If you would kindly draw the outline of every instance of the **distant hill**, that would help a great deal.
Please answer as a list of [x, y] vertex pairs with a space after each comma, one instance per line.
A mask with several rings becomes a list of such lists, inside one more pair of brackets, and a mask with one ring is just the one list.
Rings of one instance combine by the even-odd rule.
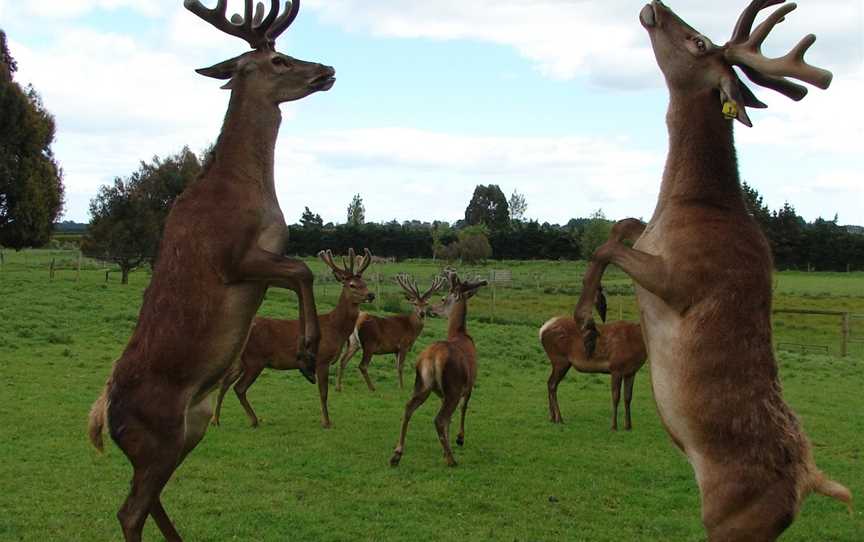
[[83, 223], [79, 223], [72, 221], [65, 221], [54, 224], [54, 233], [64, 233], [81, 234], [86, 233], [89, 224]]

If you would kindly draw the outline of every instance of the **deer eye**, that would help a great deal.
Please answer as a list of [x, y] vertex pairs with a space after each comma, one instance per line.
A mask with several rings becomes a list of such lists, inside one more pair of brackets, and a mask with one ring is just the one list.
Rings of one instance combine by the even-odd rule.
[[287, 63], [284, 58], [283, 58], [279, 56], [274, 56], [271, 61], [274, 66], [287, 67]]

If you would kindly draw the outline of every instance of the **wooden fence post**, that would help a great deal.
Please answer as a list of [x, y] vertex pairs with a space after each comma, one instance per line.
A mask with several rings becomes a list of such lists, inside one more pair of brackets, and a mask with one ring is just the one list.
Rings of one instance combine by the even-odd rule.
[[381, 286], [382, 278], [380, 272], [376, 272], [375, 278], [376, 280], [376, 307], [379, 312], [381, 309]]
[[80, 278], [81, 267], [82, 261], [82, 253], [79, 249], [78, 254], [76, 272], [76, 280], [75, 278], [76, 283], [79, 282]]
[[850, 332], [850, 314], [847, 312], [842, 315], [841, 345], [841, 357], [848, 357], [848, 347]]
[[52, 258], [49, 267], [49, 280], [53, 282], [55, 275], [55, 258]]

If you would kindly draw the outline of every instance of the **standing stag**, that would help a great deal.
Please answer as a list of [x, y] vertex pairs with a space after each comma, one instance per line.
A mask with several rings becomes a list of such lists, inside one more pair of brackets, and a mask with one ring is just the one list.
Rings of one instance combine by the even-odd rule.
[[[659, 414], [674, 443], [685, 453], [694, 470], [702, 500], [702, 519], [710, 541], [775, 540], [794, 520], [805, 497], [813, 491], [850, 503], [851, 495], [847, 488], [829, 479], [815, 466], [810, 445], [797, 418], [783, 399], [772, 344], [771, 316], [773, 267], [769, 245], [754, 219], [748, 214], [741, 191], [733, 137], [733, 118], [751, 127], [745, 107], [765, 107], [735, 74], [736, 65], [754, 82], [797, 100], [803, 98], [808, 90], [787, 76], [827, 89], [832, 73], [809, 65], [802, 58], [816, 37], [807, 35], [789, 54], [773, 60], [760, 53], [761, 45], [774, 26], [795, 8], [795, 4], [782, 5], [751, 32], [758, 11], [784, 0], [755, 0], [744, 10], [727, 45], [718, 46], [686, 24], [658, 0], [644, 7], [640, 16], [669, 89], [669, 152], [656, 210], [648, 225], [632, 219], [617, 223], [609, 240], [592, 257], [600, 265], [585, 277], [585, 287], [577, 309], [590, 332], [591, 307], [605, 264], [616, 264], [636, 282], [643, 329], [651, 363], [651, 379]], [[636, 241], [632, 249], [622, 242]]]
[[[632, 393], [636, 374], [646, 361], [647, 356], [640, 325], [624, 321], [610, 323], [600, 327], [596, 344], [590, 345], [590, 353], [583, 341], [585, 322], [576, 312], [573, 317], [555, 317], [546, 322], [539, 331], [539, 339], [552, 365], [552, 372], [548, 380], [548, 395], [550, 418], [553, 423], [563, 423], [557, 396], [557, 388], [571, 367], [582, 373], [597, 373], [610, 374], [612, 403], [611, 430], [617, 430], [618, 408], [623, 383], [625, 406], [625, 430], [632, 429], [631, 412]], [[605, 306], [600, 310], [601, 318], [605, 321]], [[588, 268], [598, 265], [592, 262]]]
[[[223, 399], [229, 387], [235, 382], [234, 390], [253, 427], [257, 427], [259, 421], [246, 396], [247, 391], [265, 368], [280, 370], [300, 369], [310, 382], [316, 381], [302, 358], [298, 358], [297, 346], [301, 328], [300, 322], [293, 320], [279, 320], [259, 317], [254, 319], [246, 346], [240, 358], [240, 362], [227, 372], [222, 380], [213, 419], [214, 425], [218, 425]], [[374, 294], [369, 292], [362, 275], [371, 262], [371, 252], [367, 249], [363, 257], [356, 257], [352, 248], [347, 261], [341, 269], [334, 261], [332, 251], [320, 251], [319, 256], [330, 268], [335, 278], [342, 283], [342, 291], [336, 307], [329, 313], [318, 316], [321, 337], [315, 369], [321, 404], [322, 426], [328, 429], [331, 425], [328, 408], [329, 368], [331, 363], [337, 359], [346, 340], [353, 331], [359, 314], [360, 303], [374, 300]]]
[[370, 391], [376, 391], [368, 374], [368, 367], [374, 354], [396, 354], [397, 368], [400, 389], [403, 389], [403, 368], [406, 355], [410, 351], [423, 329], [426, 313], [431, 296], [446, 284], [442, 276], [436, 276], [429, 290], [421, 295], [414, 280], [403, 273], [396, 277], [396, 281], [404, 291], [407, 301], [413, 305], [412, 314], [387, 317], [377, 317], [362, 311], [358, 317], [354, 332], [350, 335], [345, 353], [341, 358], [338, 370], [336, 389], [341, 392], [343, 372], [348, 362], [362, 346], [363, 353], [359, 369]]
[[274, 192], [274, 146], [281, 119], [279, 104], [332, 88], [335, 70], [323, 65], [297, 60], [274, 51], [274, 40], [292, 24], [300, 8], [297, 0], [280, 16], [278, 0], [273, 0], [267, 18], [260, 3], [253, 17], [251, 0], [246, 1], [245, 15], [225, 19], [226, 1], [220, 0], [214, 10], [204, 8], [198, 1], [186, 0], [185, 7], [226, 33], [245, 39], [254, 50], [198, 72], [206, 76], [228, 80], [231, 97], [221, 134], [200, 177], [177, 199], [167, 219], [159, 256], [150, 285], [145, 293], [136, 329], [90, 413], [89, 428], [90, 441], [101, 451], [103, 426], [107, 425], [110, 435], [132, 463], [134, 471], [129, 495], [117, 513], [126, 541], [139, 541], [146, 518], [151, 515], [165, 539], [176, 541], [181, 539], [160, 501], [160, 494], [175, 470], [204, 436], [210, 416], [209, 395], [243, 349], [254, 316], [269, 286], [285, 287], [298, 293], [305, 364], [312, 366], [320, 335], [313, 294], [313, 274], [303, 262], [283, 257], [288, 232]]
[[425, 402], [432, 391], [442, 398], [442, 405], [434, 422], [448, 466], [457, 466], [449, 442], [449, 428], [452, 415], [462, 398], [460, 430], [457, 439], [457, 445], [462, 446], [464, 442], [464, 428], [466, 412], [476, 378], [476, 350], [472, 337], [468, 335], [466, 327], [467, 302], [488, 281], [464, 282], [459, 279], [455, 271], [447, 269], [445, 273], [449, 286], [449, 292], [438, 311], [448, 317], [448, 340], [435, 342], [421, 352], [416, 363], [414, 391], [406, 406], [398, 443], [390, 460], [391, 466], [397, 466], [403, 454], [408, 424], [414, 411]]

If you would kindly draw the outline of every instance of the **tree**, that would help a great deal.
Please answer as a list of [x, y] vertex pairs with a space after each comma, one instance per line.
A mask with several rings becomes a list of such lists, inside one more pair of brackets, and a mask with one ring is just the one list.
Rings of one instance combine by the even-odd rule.
[[47, 111], [38, 94], [31, 86], [24, 90], [12, 79], [17, 66], [8, 49], [5, 34], [0, 30], [0, 127], [0, 224], [0, 245], [18, 249], [46, 244], [50, 237], [53, 224], [62, 213], [64, 194], [62, 171], [56, 162], [51, 146], [55, 137], [55, 122], [53, 116]]
[[746, 207], [750, 215], [753, 216], [764, 232], [767, 234], [769, 228], [771, 217], [770, 211], [763, 201], [761, 194], [754, 188], [743, 182], [742, 185], [742, 191], [744, 198]]
[[465, 212], [465, 222], [469, 225], [482, 225], [487, 227], [492, 231], [507, 229], [510, 224], [510, 215], [509, 206], [506, 198], [498, 185], [491, 184], [487, 185], [477, 185], [471, 200], [468, 205]]
[[509, 199], [509, 208], [512, 221], [519, 221], [523, 220], [528, 207], [526, 197], [522, 194], [518, 193], [515, 188]]
[[355, 194], [347, 210], [347, 223], [350, 225], [358, 226], [365, 223], [365, 208], [360, 194]]
[[303, 229], [308, 230], [320, 230], [323, 226], [323, 220], [319, 214], [313, 214], [307, 206], [306, 206], [302, 215], [301, 216], [300, 223]]
[[197, 157], [187, 147], [164, 160], [154, 156], [152, 163], [141, 163], [138, 170], [125, 179], [116, 178], [113, 185], [100, 187], [98, 194], [90, 203], [91, 220], [87, 234], [82, 243], [82, 249], [88, 256], [116, 263], [120, 268], [122, 274], [121, 283], [127, 285], [129, 273], [146, 262], [154, 263], [158, 253], [158, 249], [167, 216], [174, 201], [200, 173], [201, 165]]
[[614, 223], [607, 219], [602, 209], [598, 209], [592, 215], [584, 227], [580, 237], [580, 246], [584, 258], [590, 259], [593, 254], [609, 237], [612, 227]]
[[778, 269], [793, 268], [798, 268], [807, 264], [809, 259], [804, 252], [804, 232], [805, 222], [797, 213], [795, 209], [790, 203], [786, 202], [782, 208], [772, 214], [768, 236], [774, 253], [775, 265]]

